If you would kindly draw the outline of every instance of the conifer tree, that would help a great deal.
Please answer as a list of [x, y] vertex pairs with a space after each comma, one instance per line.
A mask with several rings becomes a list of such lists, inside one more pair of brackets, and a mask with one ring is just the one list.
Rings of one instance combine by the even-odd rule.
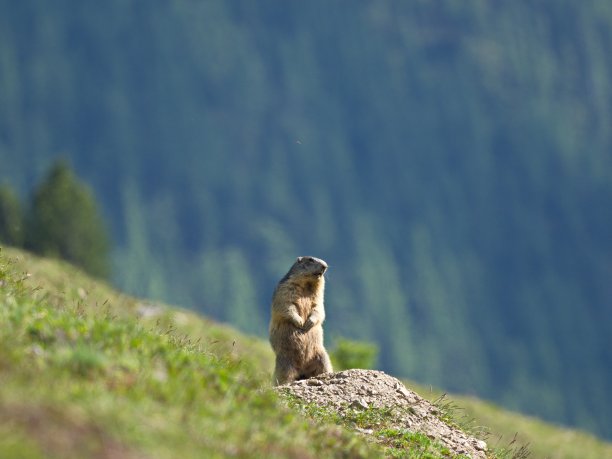
[[23, 220], [21, 205], [18, 198], [11, 188], [5, 184], [0, 187], [0, 243], [15, 246], [21, 246], [23, 242], [23, 230], [22, 226]]
[[97, 207], [92, 191], [75, 177], [66, 161], [60, 159], [52, 166], [48, 175], [34, 192], [26, 224], [26, 247], [34, 252], [47, 256], [61, 258], [73, 263], [93, 275], [104, 277], [109, 276], [109, 240], [106, 228]]

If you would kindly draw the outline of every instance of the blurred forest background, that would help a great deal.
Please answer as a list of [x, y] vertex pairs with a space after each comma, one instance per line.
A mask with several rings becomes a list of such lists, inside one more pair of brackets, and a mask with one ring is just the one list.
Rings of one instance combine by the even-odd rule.
[[612, 440], [612, 71], [612, 2], [601, 0], [483, 1], [313, 1], [91, 0], [0, 0], [0, 179], [25, 202], [58, 156], [67, 158], [79, 177], [92, 187], [114, 240], [112, 281], [126, 291], [190, 307], [266, 337], [271, 291], [298, 255], [313, 255], [329, 261], [326, 335], [373, 341], [380, 346], [379, 368], [455, 392], [471, 393], [553, 421], [581, 427]]

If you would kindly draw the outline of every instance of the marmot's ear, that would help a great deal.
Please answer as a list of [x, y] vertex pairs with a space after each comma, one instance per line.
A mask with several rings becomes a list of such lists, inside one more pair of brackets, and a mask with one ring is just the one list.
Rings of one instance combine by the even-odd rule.
[[302, 261], [304, 257], [298, 257], [297, 260], [298, 263]]

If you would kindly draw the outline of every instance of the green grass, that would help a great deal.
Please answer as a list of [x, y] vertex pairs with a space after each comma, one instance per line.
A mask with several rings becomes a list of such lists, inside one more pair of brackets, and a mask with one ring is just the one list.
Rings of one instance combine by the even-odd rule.
[[433, 402], [445, 413], [442, 417], [447, 416], [464, 431], [471, 432], [482, 438], [486, 437], [487, 444], [501, 458], [521, 457], [524, 451], [520, 450], [526, 446], [530, 453], [529, 459], [612, 459], [612, 444], [585, 432], [562, 427], [528, 416], [503, 409], [491, 403], [472, 397], [456, 395], [443, 396], [443, 392], [409, 381], [404, 381], [405, 385]]
[[137, 318], [144, 307], [138, 300], [115, 293], [105, 285], [94, 282], [68, 266], [34, 258], [9, 250], [3, 250], [0, 267], [0, 456], [13, 458], [148, 457], [160, 458], [225, 457], [380, 457], [380, 453], [356, 435], [332, 425], [316, 424], [281, 404], [269, 388], [269, 365], [270, 355], [262, 343], [184, 311], [147, 306], [148, 317]]
[[[383, 439], [387, 443], [390, 457], [405, 457], [405, 451], [411, 451], [410, 457], [429, 459], [435, 459], [439, 457], [452, 457], [451, 453], [448, 449], [438, 442], [434, 441], [422, 433], [416, 433], [405, 430], [390, 428], [380, 430], [378, 436]], [[459, 458], [467, 457], [461, 455], [454, 457]]]
[[[66, 263], [39, 258], [13, 249], [3, 248], [0, 254], [0, 458], [112, 458], [291, 457], [400, 457], [443, 458], [448, 456], [442, 445], [422, 435], [396, 429], [389, 424], [389, 411], [372, 409], [350, 412], [343, 417], [326, 408], [296, 403], [289, 407], [269, 390], [273, 356], [266, 341], [245, 335], [186, 310], [171, 308], [118, 293], [105, 283], [91, 279]], [[488, 443], [495, 447], [495, 435], [505, 434], [495, 450], [495, 457], [512, 459], [519, 444], [528, 442], [535, 458], [612, 458], [612, 446], [582, 433], [559, 428], [503, 410], [474, 399], [456, 397], [454, 403], [465, 408], [466, 417], [454, 405], [439, 401], [440, 417], [468, 431], [481, 424], [493, 431]], [[373, 429], [379, 444], [374, 444], [359, 433], [359, 429]], [[439, 394], [417, 387], [417, 392], [435, 399]], [[508, 447], [516, 432], [520, 432], [516, 442]]]

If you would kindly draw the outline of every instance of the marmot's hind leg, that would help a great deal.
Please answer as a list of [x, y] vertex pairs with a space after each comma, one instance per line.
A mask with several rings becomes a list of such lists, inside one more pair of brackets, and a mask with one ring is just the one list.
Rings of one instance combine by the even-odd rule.
[[325, 349], [321, 349], [317, 354], [315, 358], [311, 361], [308, 367], [307, 377], [311, 377], [319, 375], [325, 373], [329, 373], [333, 372], [331, 361]]
[[273, 385], [281, 385], [289, 383], [298, 379], [299, 373], [296, 367], [287, 359], [282, 358], [278, 356], [276, 358], [276, 363], [274, 375]]

